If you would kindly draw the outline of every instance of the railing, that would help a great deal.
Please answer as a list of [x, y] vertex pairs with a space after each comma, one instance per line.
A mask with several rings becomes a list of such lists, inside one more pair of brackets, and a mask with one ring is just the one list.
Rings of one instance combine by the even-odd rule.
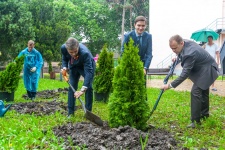
[[[221, 31], [225, 30], [225, 17], [223, 18], [218, 18], [216, 19], [207, 26], [205, 27], [208, 28], [209, 28], [215, 31], [221, 30]], [[172, 62], [171, 61], [174, 56], [174, 54], [172, 53], [159, 63], [157, 64], [157, 68], [168, 68], [171, 64]]]
[[169, 68], [172, 62], [172, 58], [174, 57], [174, 53], [173, 53], [168, 56], [163, 60], [159, 63], [157, 64], [157, 68]]
[[219, 29], [224, 29], [225, 25], [225, 18], [218, 18], [216, 19], [207, 26], [205, 27], [208, 28], [209, 28], [215, 31]]

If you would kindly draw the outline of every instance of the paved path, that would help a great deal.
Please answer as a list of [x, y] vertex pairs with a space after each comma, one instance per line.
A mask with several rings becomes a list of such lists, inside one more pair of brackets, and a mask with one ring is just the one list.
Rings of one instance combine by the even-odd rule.
[[[224, 96], [225, 98], [225, 81], [222, 81], [220, 80], [215, 82], [215, 86], [217, 89], [217, 91], [211, 91], [211, 90], [209, 91], [213, 94], [216, 94], [222, 96]], [[173, 90], [182, 91], [190, 91], [193, 84], [191, 80], [187, 79], [176, 88]], [[160, 88], [161, 87], [163, 83], [163, 79], [152, 79], [147, 81], [147, 86], [150, 87]], [[168, 83], [172, 81], [173, 80], [169, 80], [169, 82]]]

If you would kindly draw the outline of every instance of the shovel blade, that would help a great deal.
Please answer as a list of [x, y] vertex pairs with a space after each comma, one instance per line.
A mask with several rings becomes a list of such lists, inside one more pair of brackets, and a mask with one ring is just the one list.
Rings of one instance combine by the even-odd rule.
[[[100, 117], [97, 116], [86, 109], [84, 104], [82, 100], [79, 98], [81, 97], [78, 98], [80, 102], [85, 113], [85, 117], [92, 122], [100, 126], [103, 126], [103, 122]], [[76, 92], [72, 85], [70, 83], [67, 77], [64, 76], [65, 79], [75, 94], [75, 92]]]
[[93, 122], [98, 125], [101, 126], [103, 126], [103, 122], [100, 117], [99, 117], [91, 112], [87, 110], [86, 109], [85, 117], [92, 122]]

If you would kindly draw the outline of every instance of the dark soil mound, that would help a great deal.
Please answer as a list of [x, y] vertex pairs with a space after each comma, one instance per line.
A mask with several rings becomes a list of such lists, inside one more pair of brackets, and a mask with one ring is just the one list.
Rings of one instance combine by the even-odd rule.
[[[158, 150], [177, 149], [176, 147], [177, 143], [173, 137], [170, 133], [164, 130], [156, 129], [152, 129], [147, 132], [144, 132], [128, 126], [116, 128], [110, 128], [106, 124], [103, 128], [96, 125], [90, 123], [84, 122], [75, 124], [69, 123], [65, 125], [56, 127], [53, 130], [56, 136], [60, 138], [65, 139], [65, 149], [75, 149], [76, 146], [78, 146], [92, 150], [120, 150], [124, 149], [135, 150], [140, 150], [145, 147], [146, 150]], [[142, 138], [142, 144], [140, 143]]]
[[[55, 98], [59, 97], [60, 93], [66, 94], [68, 92], [68, 88], [61, 88], [53, 90], [48, 90], [38, 91], [36, 95], [36, 98], [47, 99], [51, 98]], [[25, 94], [21, 96], [25, 99], [28, 99], [28, 95], [26, 94]]]
[[54, 112], [59, 112], [63, 114], [66, 114], [67, 112], [67, 104], [63, 102], [54, 100], [53, 101], [45, 102], [31, 102], [31, 101], [28, 103], [21, 103], [13, 104], [10, 109], [13, 110], [15, 110], [20, 113], [25, 114], [34, 114], [39, 116], [42, 115], [48, 115], [56, 113]]
[[[128, 126], [116, 128], [110, 128], [107, 124], [107, 122], [105, 122], [103, 127], [98, 126], [89, 122], [82, 122], [77, 124], [69, 123], [62, 126], [58, 126], [53, 129], [54, 132], [61, 142], [61, 138], [65, 140], [64, 149], [72, 150], [77, 148], [76, 145], [83, 149], [98, 150], [121, 150], [125, 149], [134, 150], [140, 150], [144, 148], [147, 150], [158, 150], [177, 149], [177, 143], [173, 137], [170, 133], [164, 130], [160, 129], [150, 129], [147, 133]], [[52, 101], [42, 102], [30, 101], [27, 103], [21, 103], [13, 104], [10, 109], [15, 110], [20, 113], [34, 114], [39, 116], [42, 115], [48, 115], [56, 113], [54, 112], [59, 112], [66, 115], [67, 113], [67, 104], [63, 102], [54, 100]], [[67, 93], [69, 89], [65, 88], [66, 89], [50, 90], [41, 91], [37, 93], [37, 97], [45, 99], [48, 98], [57, 98], [60, 93]], [[24, 99], [28, 96], [23, 95]]]

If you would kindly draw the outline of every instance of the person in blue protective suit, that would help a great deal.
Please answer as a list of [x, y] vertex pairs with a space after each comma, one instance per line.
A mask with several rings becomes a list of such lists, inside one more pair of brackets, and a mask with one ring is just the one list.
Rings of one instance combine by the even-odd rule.
[[28, 43], [28, 47], [21, 51], [18, 56], [21, 57], [19, 56], [25, 55], [23, 73], [23, 78], [25, 87], [27, 91], [27, 96], [28, 94], [29, 99], [34, 100], [36, 96], [37, 89], [40, 75], [41, 69], [43, 65], [43, 60], [42, 56], [39, 51], [34, 48], [35, 42], [31, 40], [29, 40]]
[[[74, 93], [71, 88], [69, 88], [68, 97], [68, 118], [72, 115], [74, 115], [75, 107], [75, 103], [76, 99], [85, 93], [85, 108], [90, 111], [92, 111], [93, 95], [93, 91], [92, 84], [94, 76], [95, 68], [95, 62], [93, 57], [91, 53], [86, 46], [80, 43], [74, 38], [69, 38], [66, 42], [66, 43], [61, 46], [62, 60], [62, 71], [69, 71], [69, 81], [74, 88], [75, 88], [76, 92]], [[77, 91], [78, 87], [78, 84], [80, 76], [84, 76], [84, 81], [81, 89]]]

